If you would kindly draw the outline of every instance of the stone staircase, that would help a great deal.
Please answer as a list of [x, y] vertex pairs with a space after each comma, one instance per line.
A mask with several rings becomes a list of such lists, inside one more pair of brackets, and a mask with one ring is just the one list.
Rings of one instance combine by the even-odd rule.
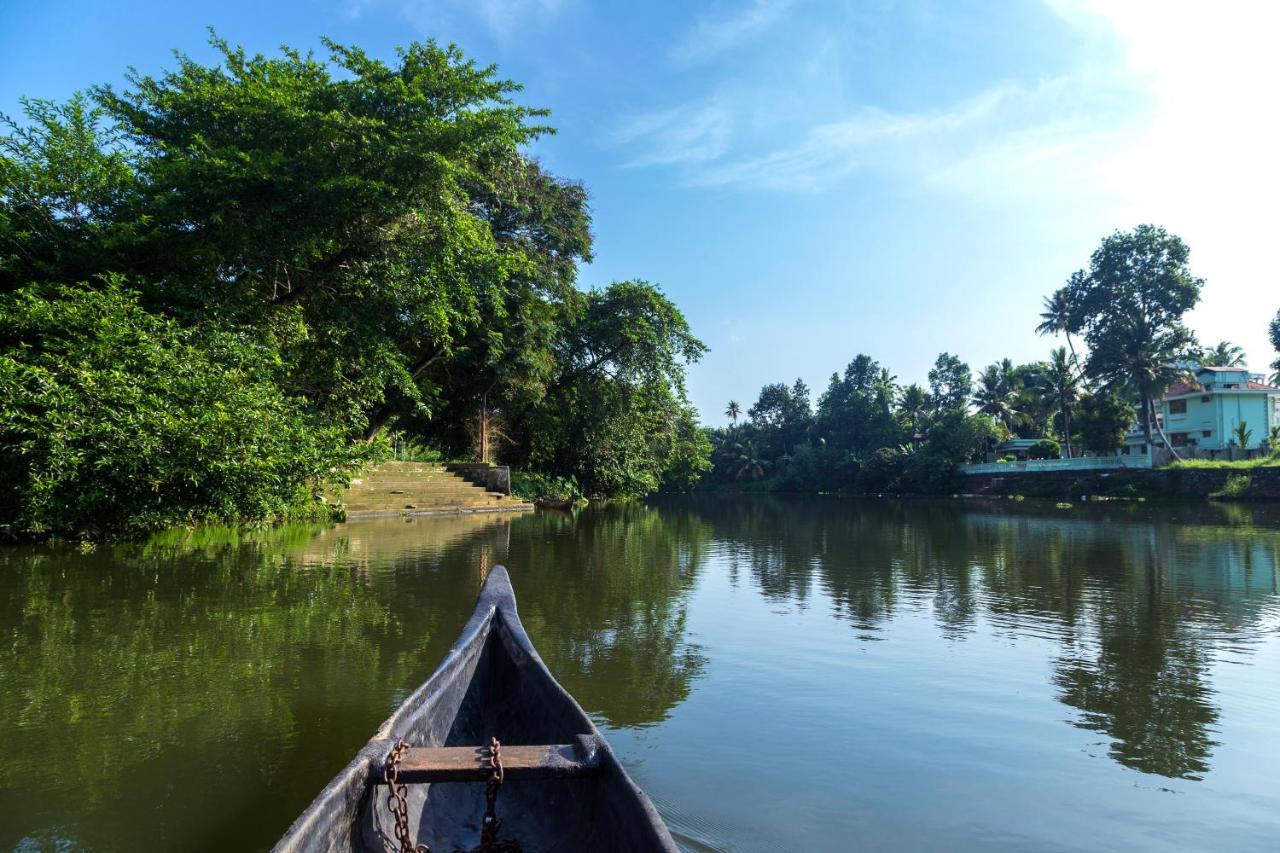
[[384, 462], [354, 479], [344, 495], [348, 518], [409, 514], [414, 515], [522, 511], [533, 510], [533, 505], [515, 497], [488, 490], [446, 470], [440, 463]]

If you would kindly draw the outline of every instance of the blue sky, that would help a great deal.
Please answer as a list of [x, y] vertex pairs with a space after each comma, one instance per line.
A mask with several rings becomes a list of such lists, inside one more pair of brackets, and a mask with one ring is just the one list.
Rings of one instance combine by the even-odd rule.
[[867, 352], [907, 381], [922, 380], [938, 351], [956, 352], [975, 369], [1006, 355], [1020, 361], [1042, 358], [1054, 342], [1034, 335], [1040, 300], [1080, 267], [1105, 233], [1148, 221], [1161, 223], [1190, 242], [1194, 269], [1207, 279], [1204, 302], [1189, 319], [1203, 341], [1226, 338], [1244, 346], [1257, 372], [1273, 359], [1265, 327], [1280, 305], [1274, 250], [1280, 225], [1280, 124], [1274, 102], [1280, 59], [1271, 41], [1280, 27], [1280, 3], [1164, 0], [917, 0], [590, 3], [583, 0], [321, 0], [313, 2], [0, 2], [0, 110], [13, 114], [20, 95], [60, 98], [94, 83], [118, 81], [129, 64], [150, 73], [172, 64], [172, 49], [207, 58], [205, 26], [252, 50], [317, 46], [322, 34], [389, 56], [395, 45], [429, 37], [450, 41], [526, 85], [525, 100], [551, 109], [560, 133], [537, 144], [536, 153], [552, 171], [584, 181], [592, 195], [597, 260], [581, 272], [584, 287], [637, 277], [662, 284], [712, 351], [690, 373], [690, 392], [706, 423], [721, 423], [728, 398], [749, 406], [763, 382], [805, 380], [817, 393], [856, 353]]

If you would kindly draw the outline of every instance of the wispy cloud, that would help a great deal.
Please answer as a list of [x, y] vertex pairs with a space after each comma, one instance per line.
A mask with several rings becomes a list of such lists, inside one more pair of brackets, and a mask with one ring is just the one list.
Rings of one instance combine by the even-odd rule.
[[[439, 31], [442, 21], [462, 17], [470, 18], [478, 22], [497, 40], [506, 40], [518, 32], [556, 17], [567, 4], [567, 0], [401, 0], [400, 9], [404, 17], [425, 32], [435, 34]], [[348, 14], [357, 17], [369, 6], [372, 0], [349, 0]]]
[[859, 169], [902, 161], [916, 146], [950, 137], [988, 118], [1006, 102], [1022, 93], [1010, 84], [999, 84], [946, 109], [927, 113], [894, 113], [865, 106], [842, 120], [812, 126], [799, 141], [759, 154], [725, 159], [686, 177], [688, 183], [704, 186], [737, 185], [797, 191], [809, 191], [823, 188], [839, 181]]
[[732, 11], [704, 15], [671, 49], [669, 57], [678, 64], [692, 64], [712, 57], [746, 42], [766, 31], [782, 19], [794, 4], [794, 0], [750, 0], [746, 4]]
[[707, 163], [716, 160], [725, 153], [732, 130], [732, 113], [726, 105], [713, 101], [707, 103], [686, 105], [670, 109], [633, 116], [614, 130], [611, 140], [616, 145], [630, 145], [639, 150], [628, 162], [628, 166], [645, 166]]

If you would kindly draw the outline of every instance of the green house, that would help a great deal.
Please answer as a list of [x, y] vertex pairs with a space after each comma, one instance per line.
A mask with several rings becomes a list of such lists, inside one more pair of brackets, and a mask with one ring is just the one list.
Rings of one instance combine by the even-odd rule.
[[[1272, 427], [1280, 424], [1280, 388], [1264, 383], [1260, 375], [1251, 375], [1246, 368], [1222, 367], [1199, 367], [1193, 382], [1177, 382], [1157, 404], [1157, 418], [1172, 446], [1184, 457], [1224, 457], [1235, 445], [1235, 429], [1243, 422], [1251, 433], [1243, 451], [1257, 450], [1267, 441]], [[1141, 455], [1148, 452], [1141, 426], [1136, 424], [1127, 437], [1123, 455]], [[1157, 434], [1155, 450], [1164, 448]]]

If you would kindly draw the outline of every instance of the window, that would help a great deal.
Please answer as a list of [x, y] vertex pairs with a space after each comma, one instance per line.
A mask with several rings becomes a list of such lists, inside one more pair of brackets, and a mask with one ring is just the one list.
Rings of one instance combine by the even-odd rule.
[[1210, 395], [1206, 394], [1201, 396], [1200, 401], [1203, 403], [1209, 403], [1212, 399]]
[[1212, 438], [1212, 430], [1205, 429], [1207, 430], [1203, 430], [1202, 435], [1203, 438]]
[[1177, 447], [1183, 447], [1187, 445], [1187, 433], [1173, 433], [1170, 435], [1172, 446]]
[[1169, 402], [1169, 410], [1171, 415], [1185, 414], [1187, 410], [1187, 404], [1185, 399], [1181, 399], [1179, 400], [1174, 400]]

